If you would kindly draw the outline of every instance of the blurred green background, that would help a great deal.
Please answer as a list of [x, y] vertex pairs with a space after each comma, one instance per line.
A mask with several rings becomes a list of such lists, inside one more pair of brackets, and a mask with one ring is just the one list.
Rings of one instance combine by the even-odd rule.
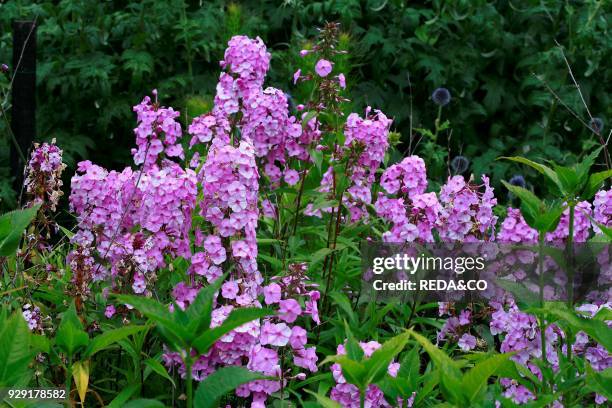
[[[368, 104], [394, 118], [394, 130], [402, 134], [400, 149], [407, 153], [410, 146], [427, 161], [429, 176], [440, 182], [446, 177], [447, 159], [462, 154], [470, 160], [469, 173], [491, 175], [495, 186], [519, 170], [506, 162], [494, 161], [497, 156], [513, 154], [571, 162], [598, 143], [598, 139], [556, 100], [535, 75], [540, 76], [576, 114], [588, 122], [588, 115], [572, 82], [556, 41], [562, 45], [593, 116], [603, 118], [606, 137], [612, 112], [609, 95], [612, 72], [612, 37], [608, 30], [612, 1], [511, 0], [417, 1], [370, 0], [304, 1], [193, 1], [173, 0], [117, 1], [95, 0], [31, 1], [10, 0], [0, 4], [0, 63], [10, 64], [12, 52], [11, 19], [38, 19], [38, 139], [56, 138], [70, 166], [85, 157], [113, 169], [129, 165], [135, 122], [131, 107], [157, 87], [163, 105], [171, 105], [182, 112], [185, 121], [209, 109], [219, 73], [218, 62], [231, 35], [261, 36], [274, 56], [266, 84], [286, 90], [296, 102], [304, 97], [292, 84], [292, 75], [300, 63], [298, 53], [326, 21], [340, 21], [349, 51], [347, 79], [353, 110], [361, 113]], [[15, 206], [15, 195], [10, 186], [7, 122], [0, 119], [0, 207]], [[452, 102], [443, 109], [442, 119], [450, 121], [450, 129], [434, 141], [425, 136], [418, 144], [423, 128], [433, 128], [438, 111], [430, 96], [436, 87], [447, 87], [452, 93]], [[8, 86], [8, 75], [0, 75], [0, 90], [5, 96]], [[524, 174], [535, 185], [536, 175]], [[5, 107], [10, 118], [10, 107], [4, 99]]]

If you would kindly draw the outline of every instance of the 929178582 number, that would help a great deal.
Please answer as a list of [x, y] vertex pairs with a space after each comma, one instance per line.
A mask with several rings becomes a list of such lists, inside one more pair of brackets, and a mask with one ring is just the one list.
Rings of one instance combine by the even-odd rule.
[[64, 400], [68, 397], [65, 389], [55, 388], [27, 388], [19, 389], [5, 388], [0, 390], [0, 400], [4, 399], [15, 400]]

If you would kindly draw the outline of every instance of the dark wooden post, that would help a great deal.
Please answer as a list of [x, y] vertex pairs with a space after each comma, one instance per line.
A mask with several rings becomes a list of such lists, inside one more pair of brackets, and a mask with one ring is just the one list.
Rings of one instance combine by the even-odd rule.
[[36, 136], [36, 122], [35, 118], [36, 106], [36, 26], [34, 21], [13, 21], [13, 55], [12, 66], [14, 77], [12, 88], [11, 129], [19, 147], [19, 149], [11, 142], [11, 167], [15, 179], [14, 186], [17, 192], [21, 191], [23, 181], [24, 157], [27, 161], [29, 149]]

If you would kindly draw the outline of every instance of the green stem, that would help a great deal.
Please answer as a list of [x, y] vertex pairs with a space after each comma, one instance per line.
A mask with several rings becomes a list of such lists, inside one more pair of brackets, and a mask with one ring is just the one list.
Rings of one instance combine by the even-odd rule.
[[192, 372], [192, 364], [193, 362], [191, 356], [191, 351], [187, 350], [188, 355], [185, 359], [186, 377], [186, 386], [187, 408], [192, 408], [193, 404], [193, 395]]
[[[538, 248], [539, 256], [538, 260], [539, 282], [539, 295], [540, 307], [543, 308], [544, 306], [544, 269], [543, 265], [544, 257], [544, 250], [545, 232], [539, 232], [539, 243]], [[544, 318], [540, 317], [539, 321], [540, 325], [542, 358], [544, 367], [548, 366], [547, 354], [546, 349], [546, 322]], [[544, 390], [546, 393], [546, 382], [543, 375], [543, 380]]]
[[68, 397], [70, 400], [70, 394], [72, 383], [72, 356], [68, 356], [67, 360], [66, 371], [66, 392], [68, 393]]
[[360, 408], [365, 408], [365, 391], [360, 389]]
[[437, 117], [435, 121], [435, 132], [433, 138], [434, 144], [437, 140], [437, 137], [439, 132], [440, 124], [441, 120], [442, 106], [439, 106], [438, 111]]
[[[573, 200], [569, 202], [569, 217], [568, 236], [566, 248], [568, 259], [567, 266], [568, 270], [567, 291], [567, 305], [570, 310], [573, 309], [573, 297], [574, 295], [573, 291], [574, 269], [574, 248], [573, 250], [574, 242], [574, 224], [575, 206], [576, 204]], [[572, 352], [573, 336], [570, 329], [568, 327], [567, 340], [567, 355], [570, 362], [572, 361]]]

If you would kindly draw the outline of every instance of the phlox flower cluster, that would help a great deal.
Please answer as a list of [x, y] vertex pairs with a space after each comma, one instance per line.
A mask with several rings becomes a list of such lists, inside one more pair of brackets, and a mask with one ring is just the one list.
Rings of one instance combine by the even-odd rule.
[[79, 164], [76, 175], [72, 178], [71, 209], [77, 216], [80, 228], [72, 240], [80, 246], [93, 249], [104, 264], [96, 264], [91, 279], [98, 280], [107, 278], [109, 273], [116, 279], [115, 284], [130, 285], [134, 293], [144, 293], [147, 281], [153, 281], [157, 270], [165, 265], [164, 254], [190, 258], [189, 233], [191, 222], [191, 213], [195, 206], [197, 190], [195, 172], [172, 163], [161, 169], [154, 164], [146, 171], [137, 171], [127, 168], [120, 172], [106, 170], [86, 160]]
[[[355, 385], [348, 383], [343, 375], [341, 366], [338, 362], [331, 366], [331, 371], [336, 384], [332, 389], [330, 395], [331, 399], [338, 402], [342, 406], [346, 408], [356, 408], [360, 407], [360, 395], [359, 390]], [[368, 386], [365, 395], [365, 406], [375, 408], [391, 407], [392, 405], [385, 400], [383, 392], [378, 386], [372, 384]], [[360, 342], [359, 345], [363, 351], [366, 358], [369, 358], [375, 351], [381, 347], [381, 344], [375, 341], [368, 342]], [[400, 364], [396, 362], [391, 362], [387, 368], [387, 372], [391, 377], [396, 377], [400, 368]], [[412, 407], [415, 395], [413, 392], [412, 397], [404, 402], [399, 398], [397, 402], [398, 406]], [[337, 355], [346, 355], [346, 348], [344, 344], [340, 344], [337, 348]]]
[[27, 303], [22, 306], [22, 315], [28, 325], [30, 331], [42, 332], [43, 328], [41, 312], [39, 306], [34, 306], [28, 303]]
[[[176, 157], [184, 160], [184, 153], [183, 148], [180, 142], [182, 135], [181, 125], [176, 119], [180, 116], [180, 112], [176, 111], [172, 108], [167, 108], [160, 106], [157, 101], [152, 102], [150, 96], [145, 96], [141, 103], [132, 108], [137, 115], [137, 121], [138, 125], [134, 130], [137, 148], [131, 149], [135, 164], [142, 165], [146, 169], [159, 161], [160, 154], [164, 153], [168, 157]], [[157, 100], [157, 91], [152, 91]]]
[[498, 218], [493, 214], [493, 208], [497, 202], [492, 189], [489, 184], [489, 178], [483, 175], [482, 178], [483, 184], [479, 186], [465, 181], [464, 176], [456, 176], [449, 178], [447, 183], [442, 187], [439, 198], [442, 207], [436, 225], [442, 241], [454, 241], [475, 242], [480, 240], [489, 241], [494, 239], [495, 227]]
[[538, 231], [528, 226], [521, 214], [519, 209], [508, 207], [507, 210], [507, 214], [502, 223], [499, 231], [497, 235], [497, 240], [501, 242], [510, 243], [535, 243], [538, 239]]
[[32, 205], [41, 204], [48, 210], [52, 212], [56, 211], [59, 200], [63, 193], [61, 189], [63, 184], [61, 177], [62, 173], [66, 166], [62, 161], [62, 151], [53, 141], [50, 143], [34, 144], [30, 159], [26, 167], [26, 171], [24, 183], [25, 191], [28, 196], [28, 205]]
[[344, 132], [345, 136], [344, 148], [348, 151], [344, 153], [348, 162], [347, 173], [352, 185], [347, 189], [348, 195], [347, 205], [351, 214], [351, 221], [356, 221], [367, 215], [366, 204], [371, 204], [372, 200], [371, 193], [372, 185], [375, 180], [376, 172], [383, 160], [389, 145], [388, 140], [389, 129], [393, 120], [387, 118], [381, 111], [377, 110], [372, 115], [369, 106], [363, 119], [357, 113], [351, 113], [347, 118]]
[[[259, 216], [258, 201], [259, 178], [253, 146], [243, 139], [237, 147], [220, 143], [211, 146], [205, 163], [200, 174], [203, 197], [200, 206], [201, 215], [214, 227], [215, 234], [206, 238], [203, 243], [206, 250], [206, 258], [214, 264], [219, 265], [225, 261], [225, 252], [235, 260], [242, 270], [259, 285], [262, 281], [257, 270], [256, 259], [257, 254], [256, 233], [257, 220]], [[192, 270], [195, 274], [207, 276], [209, 282], [217, 278], [217, 274], [210, 275], [206, 262], [192, 265]], [[221, 238], [234, 238], [227, 249], [221, 243]], [[252, 293], [252, 297], [256, 297], [257, 293]]]
[[78, 285], [85, 283], [112, 277], [115, 290], [126, 290], [142, 294], [155, 280], [157, 270], [165, 266], [165, 255], [178, 256], [190, 259], [189, 232], [191, 228], [191, 216], [196, 203], [197, 179], [193, 170], [183, 168], [165, 157], [184, 157], [182, 147], [179, 142], [182, 136], [180, 124], [175, 120], [180, 114], [171, 108], [163, 108], [146, 96], [141, 103], [133, 108], [137, 115], [138, 127], [134, 129], [137, 147], [132, 150], [135, 164], [142, 166], [137, 172], [128, 167], [121, 171], [109, 171], [88, 161], [80, 162], [71, 181], [70, 207], [77, 217], [79, 229], [72, 240], [78, 247], [69, 257], [75, 267], [80, 268]]
[[[376, 215], [392, 223], [391, 230], [384, 233], [382, 237], [385, 242], [399, 243], [416, 241], [423, 242], [433, 242], [434, 240], [432, 232], [440, 211], [440, 205], [435, 193], [425, 193], [427, 186], [426, 170], [424, 161], [419, 156], [410, 156], [405, 158], [399, 163], [390, 166], [383, 172], [380, 182], [381, 186], [388, 195], [379, 193], [375, 206]], [[389, 195], [397, 197], [392, 199]]]
[[[597, 192], [594, 198], [593, 205], [593, 217], [596, 222], [605, 226], [610, 227], [612, 226], [612, 189], [608, 190], [604, 190]], [[594, 230], [599, 233], [599, 228], [594, 224]]]
[[[298, 142], [302, 132], [302, 127], [295, 117], [289, 116], [287, 98], [283, 91], [273, 88], [267, 88], [245, 104], [242, 131], [242, 136], [253, 141], [257, 157], [263, 158], [264, 162], [263, 168], [266, 175], [274, 185], [279, 183], [284, 172], [286, 182], [290, 185], [296, 184], [295, 170], [286, 167], [287, 158], [300, 155], [305, 151]], [[284, 168], [278, 168], [277, 163]]]
[[[230, 42], [221, 66], [227, 70], [220, 75], [213, 111], [194, 120], [189, 129], [192, 147], [204, 144], [208, 147], [207, 156], [197, 176], [201, 189], [200, 213], [206, 223], [195, 231], [195, 252], [191, 258], [190, 282], [180, 282], [172, 293], [178, 307], [185, 308], [193, 301], [203, 283], [201, 279], [211, 282], [219, 278], [228, 265], [232, 265], [231, 272], [217, 296], [211, 327], [221, 325], [235, 307], [262, 307], [261, 296], [265, 304], [278, 309], [277, 316], [247, 323], [224, 336], [206, 354], [199, 357], [193, 366], [193, 378], [200, 381], [221, 366], [245, 364], [250, 369], [278, 379], [254, 381], [239, 387], [235, 392], [239, 397], [250, 398], [254, 407], [264, 406], [267, 396], [279, 391], [289, 378], [305, 378], [305, 372], [292, 373], [287, 367], [281, 368], [279, 349], [291, 350], [295, 367], [312, 372], [317, 372], [315, 347], [307, 347], [307, 331], [297, 323], [306, 314], [319, 324], [317, 304], [321, 294], [311, 288], [305, 276], [306, 265], [289, 265], [289, 274], [263, 286], [263, 279], [257, 267], [257, 252], [256, 229], [259, 216], [258, 199], [261, 166], [274, 184], [278, 182], [283, 171], [287, 184], [295, 184], [295, 170], [286, 167], [282, 170], [275, 165], [286, 163], [286, 151], [290, 150], [291, 143], [302, 134], [301, 124], [288, 115], [287, 99], [284, 93], [273, 88], [261, 89], [270, 57], [260, 39], [251, 40], [246, 37], [234, 37]], [[178, 353], [164, 353], [164, 360], [167, 366], [178, 366], [181, 373], [185, 370]], [[263, 205], [266, 215], [274, 212], [273, 203]]]

